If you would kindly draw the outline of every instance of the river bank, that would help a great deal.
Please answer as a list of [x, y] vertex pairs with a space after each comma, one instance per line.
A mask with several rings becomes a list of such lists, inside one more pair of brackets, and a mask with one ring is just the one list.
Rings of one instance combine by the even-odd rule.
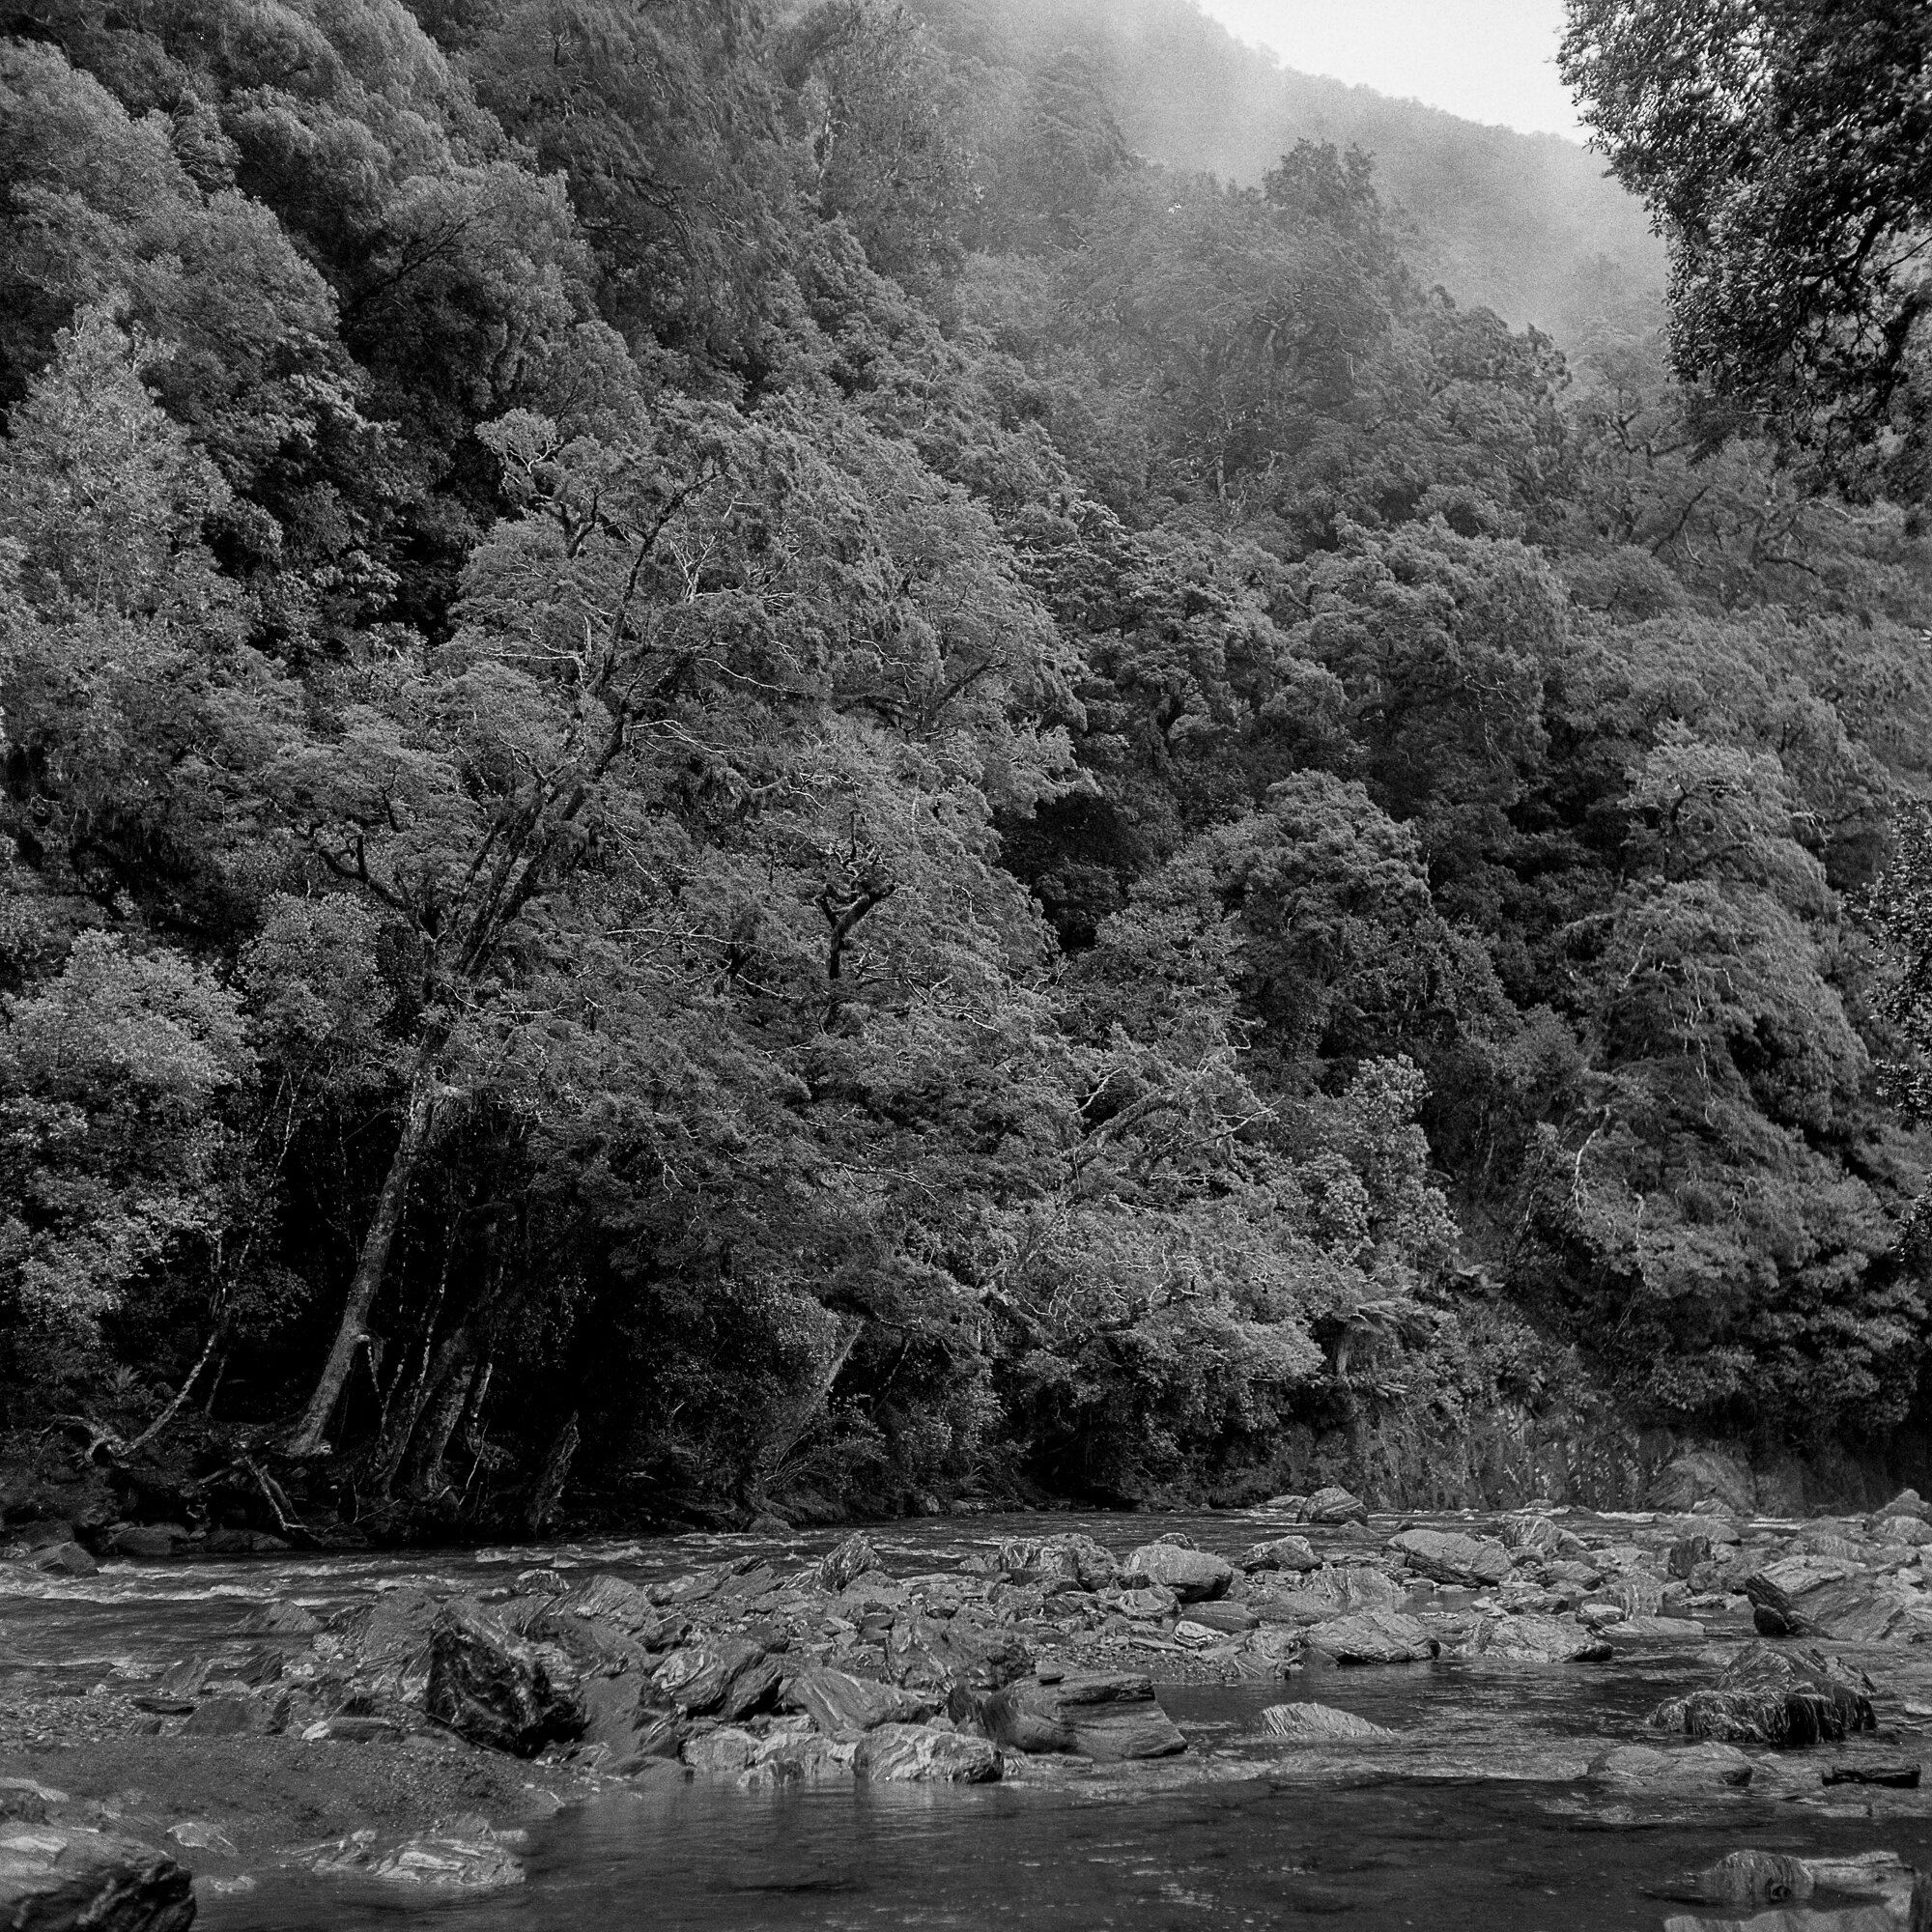
[[1217, 1516], [933, 1522], [840, 1538], [723, 1537], [471, 1551], [429, 1566], [401, 1557], [112, 1562], [89, 1576], [10, 1565], [0, 1671], [0, 1856], [16, 1902], [92, 1867], [148, 1872], [156, 1910], [127, 1925], [179, 1925], [181, 1872], [206, 1924], [358, 1923], [439, 1899], [488, 1918], [558, 1885], [582, 1885], [584, 1833], [633, 1860], [689, 1815], [721, 1845], [769, 1829], [774, 1803], [793, 1821], [883, 1804], [896, 1790], [966, 1811], [1002, 1792], [994, 1839], [1034, 1831], [1009, 1806], [1243, 1804], [1264, 1793], [1322, 1811], [1353, 1791], [1529, 1805], [1544, 1829], [1662, 1833], [1710, 1858], [1654, 1882], [1721, 1891], [1745, 1880], [1695, 1877], [1768, 1829], [1792, 1857], [1886, 1857], [1835, 1879], [1867, 1888], [1865, 1910], [1907, 1910], [1913, 1862], [1932, 1863], [1932, 1796], [1917, 1780], [1932, 1698], [1932, 1608], [1922, 1558], [1932, 1528], [1915, 1498], [1871, 1516], [1795, 1522], [1738, 1518], [1714, 1497], [1682, 1514], [1602, 1517], [1559, 1509], [1426, 1520], [1378, 1516], [1337, 1492]]

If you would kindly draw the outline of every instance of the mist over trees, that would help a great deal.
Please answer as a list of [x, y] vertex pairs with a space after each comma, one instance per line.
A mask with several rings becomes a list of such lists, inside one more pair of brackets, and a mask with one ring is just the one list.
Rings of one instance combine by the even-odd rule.
[[[1264, 1494], [1309, 1432], [1432, 1431], [1601, 1386], [1635, 1420], [1871, 1453], [1915, 1413], [1926, 1344], [1927, 840], [1932, 587], [1915, 504], [1835, 495], [1780, 441], [1673, 376], [1640, 210], [1603, 221], [1596, 161], [1300, 81], [1243, 56], [1182, 3], [736, 0], [223, 0], [120, 16], [43, 0], [0, 42], [0, 1387], [15, 1443], [64, 1429], [103, 1459], [278, 1453], [365, 1528], [592, 1512], [904, 1510], [957, 1496]], [[1187, 104], [1226, 75], [1343, 135], [1236, 150]]]

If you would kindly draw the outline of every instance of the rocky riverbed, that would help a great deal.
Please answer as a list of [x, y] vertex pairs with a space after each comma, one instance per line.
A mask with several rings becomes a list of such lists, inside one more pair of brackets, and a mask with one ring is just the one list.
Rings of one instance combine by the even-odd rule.
[[1932, 1896], [1913, 1907], [1914, 1865], [1932, 1862], [1932, 1790], [1919, 1790], [1919, 1753], [1932, 1712], [1932, 1512], [1910, 1492], [1875, 1514], [1795, 1522], [1753, 1521], [1710, 1497], [1678, 1514], [1607, 1518], [1549, 1508], [1457, 1519], [1375, 1516], [1342, 1491], [1166, 1526], [1149, 1517], [896, 1528], [811, 1542], [777, 1535], [587, 1549], [474, 1552], [435, 1565], [252, 1559], [97, 1558], [51, 1524], [16, 1526], [0, 1569], [0, 1926], [294, 1923], [292, 1899], [355, 1923], [356, 1901], [513, 1900], [581, 1815], [660, 1832], [674, 1795], [703, 1793], [714, 1832], [730, 1807], [846, 1790], [1013, 1790], [1023, 1799], [1086, 1805], [1237, 1788], [1280, 1794], [1519, 1787], [1560, 1829], [1693, 1831], [1698, 1856], [1646, 1880], [1652, 1922], [1690, 1932], [1701, 1912], [1776, 1907], [1779, 1931], [1869, 1932], [1932, 1917]]

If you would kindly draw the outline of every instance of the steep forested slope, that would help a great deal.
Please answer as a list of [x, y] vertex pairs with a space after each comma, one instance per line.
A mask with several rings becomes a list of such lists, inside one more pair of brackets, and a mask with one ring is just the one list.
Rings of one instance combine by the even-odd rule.
[[1444, 1436], [1502, 1399], [1533, 1406], [1590, 1378], [1637, 1419], [1873, 1452], [1915, 1407], [1925, 1343], [1922, 845], [1893, 832], [1925, 778], [1927, 556], [1905, 510], [1839, 503], [1667, 379], [1654, 340], [1606, 329], [1577, 384], [1554, 344], [1432, 288], [1362, 154], [1298, 143], [1244, 186], [1148, 161], [1092, 46], [879, 4], [240, 0], [115, 15], [46, 0], [0, 44], [0, 1403], [15, 1449], [60, 1440], [138, 1490], [218, 1469], [272, 1519], [489, 1522], [577, 1510], [889, 1508], [1029, 1487], [1118, 1499], [1249, 1492], [1393, 1420]]

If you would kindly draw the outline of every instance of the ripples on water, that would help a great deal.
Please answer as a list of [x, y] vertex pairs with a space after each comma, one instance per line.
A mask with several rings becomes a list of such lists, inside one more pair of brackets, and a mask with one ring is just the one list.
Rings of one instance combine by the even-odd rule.
[[[266, 1874], [256, 1893], [204, 1902], [199, 1924], [220, 1932], [852, 1932], [883, 1927], [1220, 1932], [1333, 1923], [1343, 1932], [1582, 1932], [1661, 1925], [1675, 1906], [1646, 1890], [1745, 1845], [1807, 1854], [1887, 1849], [1932, 1866], [1932, 1820], [1884, 1813], [1887, 1798], [1804, 1808], [1736, 1795], [1633, 1809], [1573, 1775], [1604, 1744], [1632, 1738], [1644, 1711], [1700, 1669], [1681, 1649], [1622, 1657], [1612, 1664], [1513, 1668], [1477, 1662], [1298, 1675], [1292, 1685], [1163, 1689], [1162, 1699], [1191, 1740], [1188, 1758], [1075, 1779], [1040, 1770], [1015, 1785], [971, 1788], [838, 1786], [771, 1795], [695, 1786], [643, 1799], [628, 1792], [560, 1815], [533, 1834], [527, 1887], [491, 1899], [440, 1902]], [[696, 1536], [618, 1545], [553, 1546], [443, 1555], [127, 1566], [3, 1606], [0, 1662], [81, 1678], [136, 1677], [228, 1639], [252, 1603], [290, 1597], [322, 1613], [381, 1589], [428, 1578], [474, 1589], [537, 1565], [613, 1567], [644, 1579], [760, 1548], [798, 1560], [837, 1540], [828, 1533], [792, 1542]], [[876, 1538], [891, 1568], [916, 1573], [1007, 1535], [1083, 1529], [1121, 1550], [1173, 1526], [1228, 1554], [1280, 1526], [1260, 1512], [1197, 1519], [1015, 1517], [893, 1527]], [[1311, 1759], [1307, 1749], [1264, 1741], [1258, 1712], [1283, 1696], [1329, 1701], [1407, 1734], [1403, 1742]]]

